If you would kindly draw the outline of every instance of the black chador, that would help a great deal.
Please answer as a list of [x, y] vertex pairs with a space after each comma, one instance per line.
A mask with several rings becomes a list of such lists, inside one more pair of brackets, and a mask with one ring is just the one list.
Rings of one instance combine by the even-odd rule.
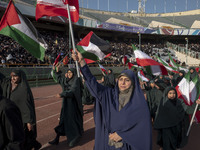
[[[42, 146], [41, 145], [40, 143], [36, 141], [37, 134], [36, 127], [36, 119], [35, 110], [34, 99], [25, 74], [22, 70], [13, 70], [11, 73], [11, 78], [7, 78], [3, 80], [2, 86], [3, 92], [3, 96], [9, 99], [15, 103], [20, 110], [22, 119], [24, 125], [25, 137], [25, 149], [28, 150], [33, 148], [38, 149]], [[17, 77], [16, 76], [19, 77], [17, 81], [16, 81], [12, 79]], [[27, 127], [30, 125], [32, 125], [31, 130]]]
[[59, 136], [66, 136], [70, 147], [74, 146], [80, 139], [82, 135], [83, 131], [83, 112], [81, 96], [81, 84], [80, 78], [78, 78], [76, 74], [76, 69], [72, 68], [66, 71], [66, 73], [70, 71], [73, 75], [71, 78], [64, 76], [60, 73], [56, 73], [56, 77], [58, 82], [61, 86], [63, 91], [60, 95], [63, 99], [60, 117], [60, 121], [58, 126], [56, 128], [55, 126], [55, 131], [57, 134], [56, 138], [52, 141], [48, 143], [53, 144], [58, 144], [59, 142]]

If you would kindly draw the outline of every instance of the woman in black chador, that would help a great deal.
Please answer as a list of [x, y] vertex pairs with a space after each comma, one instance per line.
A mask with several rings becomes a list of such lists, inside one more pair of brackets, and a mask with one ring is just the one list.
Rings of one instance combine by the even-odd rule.
[[20, 110], [24, 126], [25, 136], [25, 149], [28, 150], [33, 149], [31, 148], [38, 149], [42, 146], [41, 145], [38, 141], [36, 141], [37, 134], [36, 127], [36, 121], [35, 108], [33, 96], [26, 77], [25, 73], [21, 70], [13, 70], [11, 73], [11, 78], [5, 79], [3, 81], [2, 86], [3, 92], [3, 96], [9, 99], [15, 103]]
[[62, 108], [61, 109], [60, 120], [59, 124], [56, 128], [55, 126], [55, 131], [57, 134], [56, 138], [52, 141], [48, 143], [51, 144], [57, 145], [59, 142], [59, 137], [62, 136], [66, 136], [70, 147], [72, 147], [79, 141], [81, 136], [82, 136], [83, 130], [83, 112], [81, 96], [81, 83], [80, 78], [78, 78], [76, 74], [76, 70], [74, 68], [68, 69], [64, 76], [63, 76], [61, 72], [58, 71], [60, 66], [61, 65], [57, 65], [57, 73], [53, 67], [55, 74], [56, 72], [56, 77], [58, 82], [61, 86], [63, 91], [61, 92], [63, 93], [58, 94], [57, 97], [63, 98]]
[[186, 133], [188, 129], [189, 125], [189, 115], [187, 114], [192, 114], [194, 111], [196, 103], [200, 104], [200, 100], [198, 100], [191, 106], [187, 106], [182, 99], [178, 99], [176, 89], [173, 87], [167, 87], [164, 92], [163, 97], [160, 102], [160, 104], [157, 112], [156, 115], [154, 123], [154, 128], [158, 131], [157, 144], [161, 146], [164, 150], [175, 150], [184, 147], [187, 143], [187, 138]]

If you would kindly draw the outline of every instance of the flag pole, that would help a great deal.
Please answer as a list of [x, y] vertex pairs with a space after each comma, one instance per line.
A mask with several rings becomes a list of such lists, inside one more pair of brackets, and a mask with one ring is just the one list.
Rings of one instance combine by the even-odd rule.
[[193, 122], [194, 118], [195, 115], [198, 107], [198, 104], [196, 104], [194, 112], [192, 116], [188, 130], [186, 136], [188, 136]]
[[[76, 54], [75, 45], [74, 36], [72, 26], [71, 18], [70, 13], [69, 4], [67, 4], [67, 8], [68, 16], [69, 20], [68, 18], [69, 22], [70, 34], [71, 32], [70, 36], [71, 34], [72, 44], [73, 50]], [[78, 65], [78, 61], [75, 61], [76, 65], [77, 73], [78, 77], [80, 77], [79, 66]]]

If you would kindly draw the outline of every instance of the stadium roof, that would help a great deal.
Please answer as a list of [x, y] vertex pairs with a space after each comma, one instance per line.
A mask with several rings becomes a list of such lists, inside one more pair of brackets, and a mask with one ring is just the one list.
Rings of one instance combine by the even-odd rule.
[[[170, 13], [162, 14], [144, 14], [141, 16], [140, 14], [122, 13], [118, 12], [98, 11], [100, 10], [84, 9], [80, 8], [80, 16], [81, 18], [85, 18], [93, 20], [96, 20], [100, 22], [107, 22], [111, 23], [120, 24], [131, 26], [155, 27], [170, 26], [168, 27], [175, 28], [200, 28], [195, 22], [200, 20], [200, 10], [189, 11], [183, 12]], [[35, 6], [36, 0], [15, 0], [16, 5], [18, 8], [22, 13], [23, 14], [32, 17], [36, 16], [35, 15]], [[5, 9], [7, 5], [7, 2], [0, 1], [0, 9], [4, 8]], [[3, 1], [7, 1], [9, 0], [5, 0]]]

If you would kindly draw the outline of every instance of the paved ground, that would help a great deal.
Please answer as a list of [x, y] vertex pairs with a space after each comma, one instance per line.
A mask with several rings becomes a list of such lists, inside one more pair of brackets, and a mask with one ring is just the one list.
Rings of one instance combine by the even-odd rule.
[[[61, 137], [59, 145], [55, 146], [50, 145], [49, 146], [48, 141], [52, 140], [56, 135], [54, 131], [54, 127], [58, 124], [59, 120], [58, 120], [60, 112], [62, 99], [56, 98], [54, 95], [61, 92], [61, 87], [58, 85], [51, 85], [53, 86], [48, 86], [35, 88], [31, 88], [35, 99], [35, 103], [37, 120], [37, 126], [38, 136], [37, 140], [43, 145], [41, 149], [44, 150], [66, 150], [70, 149], [67, 144], [66, 139], [66, 137]], [[79, 144], [71, 149], [72, 150], [92, 150], [94, 145], [94, 129], [95, 127], [93, 117], [93, 105], [86, 105], [88, 106], [84, 106], [84, 133]], [[191, 131], [188, 144], [181, 150], [200, 150], [200, 125], [194, 123], [191, 129]], [[158, 150], [159, 148], [156, 144], [156, 133], [153, 129], [153, 150]]]

